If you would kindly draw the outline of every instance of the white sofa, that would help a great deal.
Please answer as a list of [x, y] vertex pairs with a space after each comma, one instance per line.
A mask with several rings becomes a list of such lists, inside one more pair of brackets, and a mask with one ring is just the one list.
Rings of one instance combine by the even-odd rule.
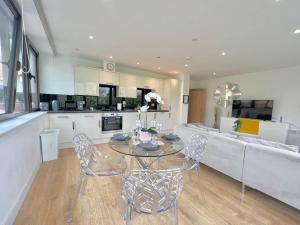
[[275, 148], [256, 144], [249, 143], [246, 148], [245, 155], [243, 175], [243, 184], [252, 188], [259, 190], [296, 208], [300, 209], [300, 174], [299, 176], [300, 168], [300, 153]]
[[191, 135], [197, 133], [205, 135], [208, 139], [208, 143], [205, 153], [201, 162], [206, 165], [215, 169], [241, 182], [245, 185], [263, 192], [300, 210], [300, 178], [299, 174], [300, 168], [300, 153], [262, 145], [263, 144], [251, 143], [234, 138], [236, 136], [221, 133], [211, 132], [202, 127], [179, 125], [173, 131], [182, 138], [185, 143], [187, 143]]
[[239, 181], [242, 181], [242, 175], [244, 154], [245, 148], [247, 143], [233, 138], [228, 137], [219, 133], [207, 131], [203, 129], [199, 128], [187, 127], [184, 125], [180, 125], [175, 128], [174, 131], [178, 136], [182, 138], [185, 143], [188, 143], [189, 137], [194, 134], [199, 133], [204, 135], [208, 138], [208, 142], [205, 153], [201, 161], [202, 163], [223, 173]]

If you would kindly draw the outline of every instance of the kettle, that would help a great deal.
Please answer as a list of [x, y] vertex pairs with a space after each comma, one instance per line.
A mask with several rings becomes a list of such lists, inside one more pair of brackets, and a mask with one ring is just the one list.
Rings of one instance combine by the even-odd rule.
[[58, 101], [57, 100], [53, 100], [51, 103], [52, 112], [53, 111], [58, 111], [59, 105], [58, 106]]

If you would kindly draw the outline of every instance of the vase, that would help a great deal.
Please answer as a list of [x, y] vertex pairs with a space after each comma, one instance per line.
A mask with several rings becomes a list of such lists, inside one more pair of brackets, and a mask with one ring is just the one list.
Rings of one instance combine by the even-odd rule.
[[148, 132], [141, 131], [140, 133], [140, 137], [139, 137], [142, 143], [146, 143], [151, 141], [152, 139], [152, 135]]

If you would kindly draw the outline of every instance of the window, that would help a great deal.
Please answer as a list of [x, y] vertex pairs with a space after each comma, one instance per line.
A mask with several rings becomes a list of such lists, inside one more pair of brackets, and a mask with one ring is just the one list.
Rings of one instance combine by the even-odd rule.
[[[32, 111], [38, 109], [39, 101], [38, 80], [37, 59], [38, 55], [34, 49], [29, 43], [28, 45], [29, 49], [22, 49], [25, 45], [21, 44], [22, 40], [21, 17], [18, 11], [11, 0], [0, 1], [0, 121], [6, 119], [14, 117], [25, 111]], [[30, 74], [25, 72], [29, 70]], [[24, 53], [28, 52], [28, 56]]]
[[103, 106], [109, 106], [116, 105], [117, 101], [116, 94], [116, 87], [114, 86], [104, 85], [100, 85], [99, 91], [98, 104], [98, 105]]
[[12, 68], [14, 64], [13, 62], [15, 54], [13, 52], [13, 40], [15, 40], [15, 28], [16, 24], [15, 20], [16, 20], [14, 15], [10, 9], [4, 1], [0, 1], [0, 114], [8, 113], [10, 111], [9, 106], [9, 95], [10, 97], [9, 88], [11, 79], [10, 79]]
[[[20, 68], [17, 73], [16, 88], [15, 104], [14, 109], [14, 113], [26, 112], [25, 111], [25, 89], [24, 85], [25, 85], [24, 79], [24, 75], [22, 72], [21, 68]], [[20, 65], [23, 64], [23, 59], [21, 51], [19, 54], [19, 61]]]
[[38, 97], [39, 97], [38, 89], [38, 85], [37, 66], [37, 54], [31, 46], [29, 48], [29, 69], [30, 73], [29, 80], [29, 91], [30, 103], [31, 111], [37, 110], [39, 107], [39, 101]]

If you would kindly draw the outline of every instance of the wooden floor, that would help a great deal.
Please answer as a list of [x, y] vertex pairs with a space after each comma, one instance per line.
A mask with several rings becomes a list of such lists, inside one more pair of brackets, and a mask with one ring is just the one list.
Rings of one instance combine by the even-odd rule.
[[[241, 184], [228, 177], [203, 165], [199, 176], [195, 171], [188, 174], [185, 180], [184, 189], [178, 202], [179, 212], [179, 225], [244, 225], [248, 224], [255, 225], [300, 225], [300, 211], [297, 210], [259, 192], [251, 189], [247, 189], [245, 198], [241, 201]], [[67, 224], [67, 217], [72, 202], [76, 195], [76, 191], [79, 179], [79, 166], [75, 155], [71, 149], [60, 150], [59, 160], [45, 163], [41, 167], [19, 213], [16, 220], [15, 225], [62, 225]], [[98, 178], [90, 178], [87, 187], [85, 194], [81, 197], [75, 209], [73, 224], [88, 225], [120, 225], [125, 224], [120, 215], [119, 195], [120, 183], [117, 177], [102, 177]], [[137, 224], [149, 225], [151, 224], [162, 225], [162, 216], [145, 216], [143, 217], [138, 217]], [[110, 151], [107, 145], [99, 145], [100, 148]]]

